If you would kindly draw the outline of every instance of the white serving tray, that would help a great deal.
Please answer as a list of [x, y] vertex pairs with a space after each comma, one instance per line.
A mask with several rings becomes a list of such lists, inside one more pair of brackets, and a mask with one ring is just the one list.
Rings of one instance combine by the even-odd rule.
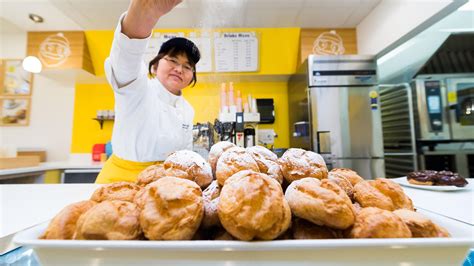
[[471, 180], [467, 179], [469, 183], [465, 186], [464, 187], [448, 186], [442, 186], [422, 185], [418, 185], [409, 183], [406, 176], [402, 177], [389, 179], [403, 186], [413, 188], [426, 190], [439, 191], [453, 191], [468, 190], [472, 189], [473, 185]]
[[37, 239], [47, 227], [47, 222], [17, 234], [13, 240], [16, 244], [31, 247], [35, 250], [41, 263], [45, 265], [227, 265], [355, 265], [461, 265], [465, 258], [470, 247], [474, 247], [474, 241], [473, 226], [431, 213], [420, 211], [437, 223], [450, 231], [452, 238], [375, 239], [296, 240], [283, 240], [250, 242], [238, 241], [115, 241], [43, 240]]

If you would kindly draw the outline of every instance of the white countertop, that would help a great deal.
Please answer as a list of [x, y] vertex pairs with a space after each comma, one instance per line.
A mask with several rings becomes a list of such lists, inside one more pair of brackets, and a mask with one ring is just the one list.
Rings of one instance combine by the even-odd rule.
[[104, 162], [95, 162], [91, 160], [91, 154], [72, 154], [69, 159], [70, 160], [65, 161], [61, 161], [40, 163], [38, 166], [30, 167], [26, 167], [7, 169], [0, 170], [0, 176], [27, 173], [39, 172], [51, 170], [76, 169], [102, 169]]
[[0, 254], [17, 247], [11, 241], [14, 233], [33, 226], [51, 219], [62, 209], [69, 204], [79, 201], [89, 199], [93, 192], [99, 185], [93, 184], [23, 184], [19, 185], [0, 185]]
[[[50, 219], [68, 204], [79, 201], [89, 199], [93, 192], [99, 185], [93, 184], [26, 184], [10, 185], [0, 185], [0, 238], [15, 232], [19, 231]], [[26, 210], [24, 206], [28, 206]]]
[[[416, 208], [418, 208], [439, 214], [474, 226], [474, 190], [471, 185], [471, 189], [454, 191], [435, 191], [419, 189], [407, 187], [403, 187], [405, 192], [412, 200]], [[469, 179], [469, 183], [474, 183], [474, 179]]]

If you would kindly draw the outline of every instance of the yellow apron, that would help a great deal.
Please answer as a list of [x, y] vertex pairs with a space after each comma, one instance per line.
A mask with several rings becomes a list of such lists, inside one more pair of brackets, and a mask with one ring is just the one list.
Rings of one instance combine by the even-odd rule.
[[102, 184], [117, 182], [122, 181], [135, 182], [139, 173], [149, 166], [160, 163], [161, 162], [137, 162], [125, 160], [118, 157], [112, 154], [106, 162], [103, 167], [96, 179], [95, 183]]

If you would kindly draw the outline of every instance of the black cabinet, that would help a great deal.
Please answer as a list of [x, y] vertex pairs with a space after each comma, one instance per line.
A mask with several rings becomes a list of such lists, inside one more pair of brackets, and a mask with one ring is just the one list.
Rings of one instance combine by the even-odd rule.
[[101, 169], [65, 169], [63, 173], [61, 179], [61, 183], [94, 183]]

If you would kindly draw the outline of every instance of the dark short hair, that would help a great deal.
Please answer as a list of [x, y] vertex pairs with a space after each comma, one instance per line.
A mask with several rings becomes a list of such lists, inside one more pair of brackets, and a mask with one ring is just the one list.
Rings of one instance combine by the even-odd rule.
[[152, 59], [149, 63], [149, 74], [153, 76], [152, 71], [153, 66], [159, 62], [163, 57], [167, 55], [169, 56], [176, 57], [179, 55], [186, 55], [186, 56], [194, 70], [193, 73], [193, 78], [190, 83], [193, 87], [197, 82], [196, 69], [196, 65], [200, 59], [200, 54], [199, 50], [195, 44], [191, 41], [185, 38], [179, 37], [175, 37], [163, 43], [156, 57]]

